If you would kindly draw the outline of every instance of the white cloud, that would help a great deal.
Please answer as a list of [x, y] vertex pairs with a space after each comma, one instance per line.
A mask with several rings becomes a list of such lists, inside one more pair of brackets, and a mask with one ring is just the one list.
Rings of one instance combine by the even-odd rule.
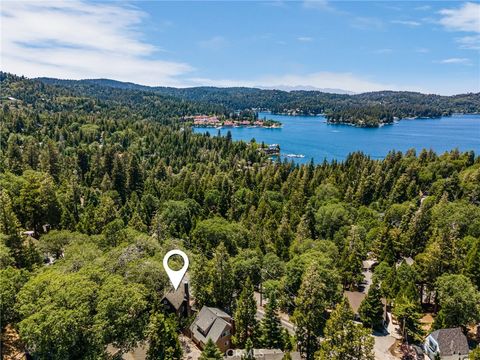
[[448, 58], [446, 59], [445, 59], [438, 61], [438, 63], [445, 64], [471, 64], [471, 63], [470, 59], [466, 58]]
[[403, 25], [407, 26], [412, 27], [417, 27], [421, 25], [421, 23], [417, 21], [409, 20], [394, 20], [390, 23]]
[[136, 29], [146, 14], [134, 8], [111, 3], [103, 4], [86, 2], [79, 0], [59, 1], [8, 1], [2, 2], [1, 13], [1, 66], [2, 70], [33, 77], [44, 76], [75, 79], [104, 77], [153, 85], [175, 85], [179, 82], [177, 77], [194, 69], [186, 63], [151, 59], [152, 56], [162, 50], [142, 40], [142, 34]]
[[475, 32], [480, 33], [480, 4], [476, 3], [468, 2], [463, 4], [460, 8], [452, 9], [443, 9], [438, 12], [442, 15], [442, 17], [439, 22], [441, 24], [445, 27], [450, 30], [470, 32]]
[[480, 35], [474, 35], [472, 36], [466, 36], [456, 39], [456, 41], [460, 44], [460, 48], [465, 49], [480, 50]]
[[253, 87], [272, 88], [320, 88], [341, 89], [356, 92], [362, 92], [383, 90], [387, 89], [394, 90], [411, 90], [424, 91], [414, 86], [404, 87], [400, 87], [393, 84], [384, 83], [380, 83], [349, 73], [325, 72], [318, 72], [303, 75], [291, 74], [276, 76], [266, 76], [253, 80], [223, 79], [193, 78], [189, 79], [190, 83], [189, 86], [197, 86], [201, 85], [210, 86], [228, 87], [237, 86]]
[[216, 50], [221, 49], [228, 45], [228, 41], [222, 36], [214, 36], [212, 38], [198, 42], [198, 45], [203, 48], [207, 49]]
[[301, 42], [312, 42], [314, 39], [312, 37], [302, 36], [300, 37], [298, 37], [297, 40]]

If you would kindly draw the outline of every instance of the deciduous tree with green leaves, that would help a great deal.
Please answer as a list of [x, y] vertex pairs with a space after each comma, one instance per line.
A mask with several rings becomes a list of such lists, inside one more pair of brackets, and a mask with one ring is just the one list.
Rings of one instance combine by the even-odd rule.
[[480, 293], [466, 276], [455, 274], [449, 275], [445, 274], [438, 278], [436, 285], [440, 309], [434, 324], [435, 328], [448, 328], [460, 326], [465, 328], [469, 325], [480, 321]]
[[151, 317], [146, 332], [147, 338], [149, 343], [149, 347], [147, 351], [147, 360], [155, 360], [159, 359], [172, 360], [180, 360], [182, 356], [182, 350], [177, 333], [176, 324], [174, 320], [166, 317], [161, 313], [154, 313]]

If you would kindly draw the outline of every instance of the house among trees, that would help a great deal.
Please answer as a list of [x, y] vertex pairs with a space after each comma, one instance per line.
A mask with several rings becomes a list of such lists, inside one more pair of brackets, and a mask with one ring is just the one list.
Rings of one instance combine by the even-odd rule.
[[190, 297], [189, 290], [189, 286], [188, 281], [184, 281], [176, 290], [171, 290], [165, 294], [162, 300], [162, 303], [168, 313], [175, 313], [177, 316], [185, 318], [191, 315]]
[[231, 338], [233, 330], [233, 322], [231, 316], [217, 308], [203, 306], [190, 327], [191, 337], [194, 342], [199, 348], [203, 349], [208, 340], [211, 339], [220, 350], [223, 354], [224, 353], [231, 348]]
[[[366, 298], [367, 294], [363, 292], [355, 291], [344, 291], [344, 295], [347, 299], [355, 315], [355, 319], [359, 320], [359, 312], [360, 306], [363, 300]], [[389, 319], [387, 311], [386, 300], [387, 299], [382, 298], [381, 301], [383, 305], [383, 323], [386, 325], [384, 326], [388, 325]]]
[[426, 354], [431, 360], [435, 360], [439, 359], [444, 360], [461, 360], [468, 357], [469, 349], [467, 339], [459, 326], [458, 328], [440, 329], [433, 332], [425, 339], [424, 348]]
[[280, 145], [278, 144], [271, 144], [261, 149], [266, 155], [278, 155], [280, 152]]

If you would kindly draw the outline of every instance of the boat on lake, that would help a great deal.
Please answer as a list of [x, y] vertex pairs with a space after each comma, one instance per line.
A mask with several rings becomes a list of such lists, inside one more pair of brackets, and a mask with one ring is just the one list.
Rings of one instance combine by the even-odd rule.
[[303, 154], [286, 154], [285, 157], [292, 158], [303, 158], [306, 156]]

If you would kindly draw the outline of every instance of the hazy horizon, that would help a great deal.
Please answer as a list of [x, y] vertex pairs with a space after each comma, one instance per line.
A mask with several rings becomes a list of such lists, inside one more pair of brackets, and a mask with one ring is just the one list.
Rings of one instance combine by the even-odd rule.
[[400, 2], [310, 1], [187, 2], [151, 2], [147, 1], [97, 2], [76, 0], [51, 2], [1, 1], [2, 34], [1, 38], [2, 70], [29, 77], [50, 77], [75, 80], [104, 78], [150, 86], [195, 87], [202, 86], [295, 89], [325, 89], [358, 93], [383, 90], [408, 91], [448, 95], [480, 91], [480, 4], [476, 2]]

